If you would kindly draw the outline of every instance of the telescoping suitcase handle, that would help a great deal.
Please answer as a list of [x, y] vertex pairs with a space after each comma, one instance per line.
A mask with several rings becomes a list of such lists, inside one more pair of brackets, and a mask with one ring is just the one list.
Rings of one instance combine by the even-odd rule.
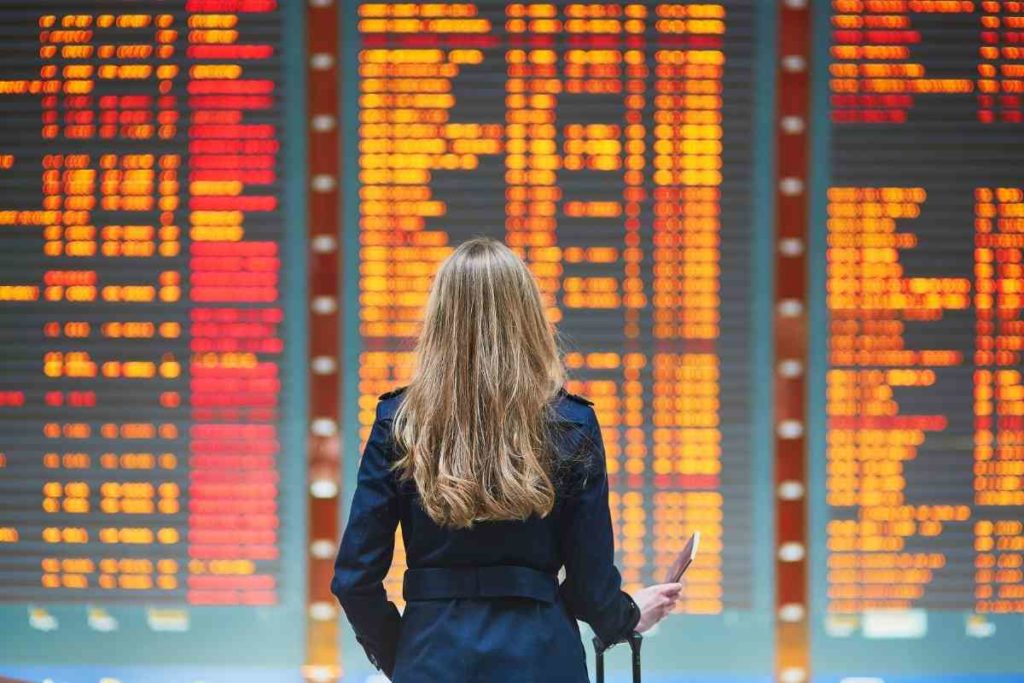
[[[632, 654], [632, 675], [633, 683], [641, 683], [641, 648], [643, 636], [637, 632], [633, 632], [628, 636], [628, 640]], [[611, 646], [606, 646], [599, 638], [595, 636], [593, 642], [596, 658], [595, 672], [596, 676], [596, 683], [604, 683], [605, 679], [604, 664], [604, 652]]]

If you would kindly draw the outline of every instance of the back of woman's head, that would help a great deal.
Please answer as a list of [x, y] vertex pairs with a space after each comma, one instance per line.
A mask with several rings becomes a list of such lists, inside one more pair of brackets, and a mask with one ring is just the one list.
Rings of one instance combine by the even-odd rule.
[[555, 493], [550, 470], [553, 456], [547, 432], [550, 402], [565, 378], [553, 331], [546, 319], [538, 285], [524, 262], [500, 241], [478, 237], [463, 243], [445, 260], [434, 279], [417, 348], [417, 369], [394, 419], [394, 434], [401, 456], [395, 467], [414, 481], [425, 511], [439, 525], [468, 528], [474, 521], [524, 519], [534, 514], [544, 516], [552, 509]]

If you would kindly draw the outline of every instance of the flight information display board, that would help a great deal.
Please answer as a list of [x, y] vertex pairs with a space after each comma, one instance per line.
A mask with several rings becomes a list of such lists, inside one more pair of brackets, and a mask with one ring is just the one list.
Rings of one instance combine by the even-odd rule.
[[1024, 249], [1024, 2], [847, 2], [836, 0], [818, 8], [817, 183], [813, 255], [819, 336], [811, 341], [818, 355], [818, 425], [812, 441], [818, 530], [815, 565], [820, 636], [817, 651], [825, 669], [881, 674], [931, 666], [937, 671], [1004, 671], [1018, 667], [1024, 608], [1024, 386], [1022, 382]]
[[[287, 12], [273, 0], [181, 0], [174, 2], [6, 2], [0, 9], [3, 71], [0, 78], [0, 405], [0, 602], [27, 605], [4, 620], [5, 641], [21, 631], [64, 634], [79, 627], [107, 633], [138, 612], [115, 612], [120, 604], [144, 606], [146, 631], [189, 631], [193, 625], [188, 607], [231, 606], [252, 610], [284, 606], [305, 592], [282, 562], [284, 547], [300, 540], [301, 502], [285, 503], [284, 457], [295, 406], [286, 319], [285, 186], [303, 177], [303, 167], [286, 167], [283, 46]], [[215, 612], [236, 622], [243, 612]]]
[[[379, 393], [409, 382], [415, 334], [433, 271], [457, 243], [478, 234], [500, 238], [522, 255], [539, 280], [550, 314], [563, 336], [571, 390], [594, 401], [606, 447], [619, 566], [630, 589], [662, 578], [691, 532], [700, 528], [703, 541], [680, 612], [704, 618], [768, 605], [766, 557], [755, 550], [771, 534], [770, 517], [758, 512], [753, 480], [768, 461], [754, 428], [753, 400], [768, 383], [755, 365], [755, 325], [754, 297], [770, 293], [765, 254], [758, 251], [754, 172], [763, 161], [755, 145], [755, 98], [763, 75], [756, 64], [762, 23], [757, 2], [705, 3], [386, 3], [353, 2], [345, 21], [348, 138], [347, 243], [359, 253], [349, 259], [350, 289], [359, 295], [346, 323], [358, 327], [359, 356], [349, 359], [350, 396], [359, 402], [358, 438], [367, 438]], [[401, 601], [402, 538], [389, 583], [391, 596]]]

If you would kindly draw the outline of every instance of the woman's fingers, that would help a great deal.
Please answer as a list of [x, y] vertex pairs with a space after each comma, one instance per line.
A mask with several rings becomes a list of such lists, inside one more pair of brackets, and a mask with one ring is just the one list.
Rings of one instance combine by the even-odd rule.
[[666, 584], [660, 584], [655, 587], [660, 594], [673, 596], [677, 595], [682, 591], [683, 587], [682, 583], [668, 583]]
[[642, 633], [668, 616], [675, 608], [684, 587], [682, 582], [658, 584], [643, 588], [634, 597], [641, 610], [642, 616], [637, 628]]

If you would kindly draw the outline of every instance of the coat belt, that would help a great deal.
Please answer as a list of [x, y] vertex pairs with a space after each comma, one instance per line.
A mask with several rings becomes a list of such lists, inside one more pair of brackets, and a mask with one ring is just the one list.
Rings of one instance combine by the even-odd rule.
[[422, 600], [462, 598], [524, 597], [544, 602], [555, 602], [559, 585], [556, 575], [524, 566], [503, 565], [499, 566], [452, 568], [418, 568], [406, 570], [403, 581], [403, 595], [406, 600]]

